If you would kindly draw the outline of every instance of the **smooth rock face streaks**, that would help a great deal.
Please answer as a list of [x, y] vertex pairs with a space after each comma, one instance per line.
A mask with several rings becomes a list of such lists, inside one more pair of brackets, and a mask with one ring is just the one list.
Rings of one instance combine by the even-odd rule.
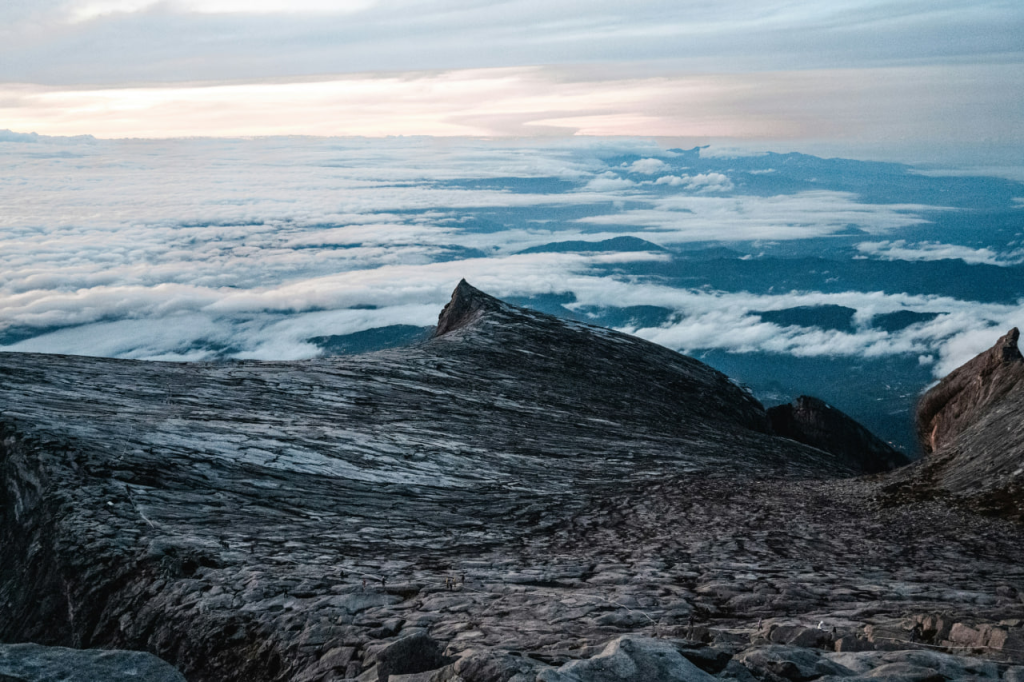
[[[723, 375], [689, 358], [634, 338], [508, 306], [462, 283], [447, 311], [448, 331], [416, 347], [298, 363], [165, 364], [40, 355], [0, 354], [0, 641], [145, 650], [176, 666], [192, 682], [330, 681], [343, 680], [533, 682], [539, 678], [593, 680], [603, 662], [705, 679], [693, 671], [726, 679], [772, 679], [773, 670], [840, 670], [819, 660], [842, 640], [842, 652], [931, 647], [954, 655], [975, 653], [1004, 667], [1020, 658], [1024, 549], [1018, 524], [965, 513], [937, 498], [893, 505], [877, 481], [851, 476], [862, 469], [821, 450], [772, 435], [765, 409]], [[751, 653], [766, 647], [790, 654], [781, 662]]]

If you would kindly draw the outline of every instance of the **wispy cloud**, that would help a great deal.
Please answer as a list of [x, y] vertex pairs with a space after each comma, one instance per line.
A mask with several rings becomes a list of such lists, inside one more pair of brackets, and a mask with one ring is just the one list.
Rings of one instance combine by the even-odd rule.
[[[842, 230], [853, 224], [870, 233], [883, 234], [898, 228], [927, 222], [919, 213], [936, 208], [917, 205], [862, 204], [852, 193], [829, 191], [812, 191], [789, 195], [727, 197], [705, 196], [698, 194], [676, 194], [651, 200], [652, 207], [629, 209], [622, 212], [581, 218], [580, 222], [597, 225], [628, 225], [659, 231], [659, 243], [675, 243], [693, 241], [793, 240], [828, 235]], [[728, 179], [717, 181], [716, 173], [706, 175], [703, 182], [683, 184], [684, 189], [723, 188]]]
[[986, 247], [974, 248], [960, 245], [925, 242], [908, 243], [904, 240], [888, 241], [864, 242], [857, 244], [857, 249], [863, 254], [887, 260], [924, 261], [950, 259], [958, 259], [968, 263], [983, 263], [993, 265], [1012, 265], [1024, 262], [1024, 248], [1002, 253]]
[[669, 175], [659, 177], [654, 183], [661, 185], [680, 186], [690, 190], [701, 192], [724, 192], [733, 189], [734, 185], [726, 175], [721, 173], [703, 173], [692, 176], [686, 175], [679, 176]]

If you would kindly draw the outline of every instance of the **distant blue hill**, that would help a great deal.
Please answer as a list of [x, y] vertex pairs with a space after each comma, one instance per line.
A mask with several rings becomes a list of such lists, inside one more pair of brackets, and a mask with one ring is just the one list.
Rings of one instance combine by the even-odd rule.
[[839, 331], [852, 331], [855, 309], [837, 305], [821, 305], [819, 306], [801, 306], [781, 310], [754, 312], [764, 321], [783, 326], [817, 327]]
[[905, 310], [882, 314], [874, 316], [871, 320], [871, 326], [875, 328], [890, 332], [894, 332], [899, 331], [914, 324], [930, 321], [938, 317], [938, 313], [925, 313]]
[[626, 236], [599, 241], [568, 241], [551, 243], [528, 248], [517, 253], [522, 254], [560, 252], [628, 252], [651, 251], [666, 251], [663, 247], [639, 238]]
[[594, 274], [625, 275], [680, 288], [709, 288], [714, 290], [766, 294], [794, 291], [816, 291], [826, 293], [850, 291], [882, 291], [888, 294], [937, 295], [986, 303], [1015, 303], [1024, 296], [1024, 266], [998, 266], [986, 264], [968, 264], [961, 260], [911, 261], [889, 261], [869, 259], [839, 260], [816, 258], [795, 258], [713, 259], [675, 258], [671, 260], [593, 265]]
[[433, 327], [421, 327], [410, 325], [390, 325], [348, 334], [314, 337], [307, 340], [321, 348], [325, 356], [357, 354], [410, 345], [426, 340], [431, 334]]
[[575, 293], [569, 292], [538, 294], [530, 296], [508, 296], [503, 298], [504, 302], [564, 318], [580, 321], [586, 321], [585, 317], [565, 306], [577, 301]]

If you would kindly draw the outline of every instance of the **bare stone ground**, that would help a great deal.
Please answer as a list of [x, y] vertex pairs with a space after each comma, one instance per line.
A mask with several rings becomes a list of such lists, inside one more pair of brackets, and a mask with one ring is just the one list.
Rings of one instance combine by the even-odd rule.
[[[1024, 544], [1019, 523], [980, 516], [944, 497], [900, 496], [882, 476], [858, 478], [851, 462], [771, 434], [763, 408], [723, 376], [685, 357], [632, 338], [515, 309], [486, 297], [469, 308], [465, 325], [418, 347], [349, 358], [292, 363], [181, 365], [0, 353], [0, 641], [146, 650], [175, 665], [190, 680], [386, 680], [423, 672], [422, 680], [598, 680], [594, 665], [627, 659], [640, 671], [662, 642], [705, 673], [732, 679], [824, 679], [877, 674], [885, 679], [1013, 679], [1024, 660]], [[683, 663], [660, 670], [658, 679], [683, 679]]]

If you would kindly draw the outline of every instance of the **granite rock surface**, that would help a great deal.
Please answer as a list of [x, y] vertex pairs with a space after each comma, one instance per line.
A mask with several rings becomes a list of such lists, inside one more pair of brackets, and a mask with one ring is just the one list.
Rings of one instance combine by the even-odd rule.
[[0, 682], [185, 682], [185, 678], [176, 670], [165, 662], [150, 654], [142, 652], [109, 650], [81, 650], [62, 647], [47, 647], [34, 644], [0, 644]]
[[770, 680], [862, 675], [889, 664], [928, 668], [920, 659], [888, 659], [877, 652], [933, 651], [1009, 680], [1024, 662], [1024, 550], [1019, 523], [981, 516], [940, 496], [896, 498], [885, 491], [889, 478], [858, 476], [871, 468], [774, 434], [764, 407], [726, 377], [690, 358], [629, 336], [514, 308], [460, 283], [434, 337], [419, 346], [357, 356], [288, 363], [168, 364], [0, 353], [0, 641], [148, 651], [171, 663], [191, 681], [532, 682], [539, 679], [597, 681], [610, 664], [680, 676]]
[[1024, 359], [1018, 347], [1019, 331], [1015, 327], [998, 340], [993, 347], [948, 375], [922, 397], [917, 410], [917, 426], [922, 448], [926, 454], [921, 460], [895, 475], [887, 490], [895, 498], [947, 497], [983, 514], [1006, 516], [1024, 522]]

